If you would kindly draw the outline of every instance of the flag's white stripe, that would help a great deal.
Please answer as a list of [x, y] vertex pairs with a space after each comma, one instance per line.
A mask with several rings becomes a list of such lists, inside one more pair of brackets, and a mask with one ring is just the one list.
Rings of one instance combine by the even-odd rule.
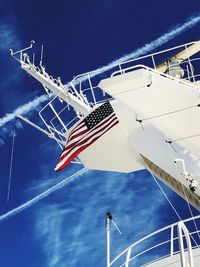
[[62, 161], [58, 163], [55, 169], [56, 170], [58, 170], [61, 166], [65, 164], [65, 163], [72, 154], [76, 152], [76, 150], [80, 149], [81, 147], [86, 145], [91, 142], [91, 141], [97, 137], [102, 135], [106, 132], [108, 128], [113, 126], [118, 120], [117, 117], [115, 117], [113, 122], [111, 124], [107, 125], [107, 127], [102, 131], [98, 133], [93, 136], [86, 142], [79, 146], [75, 146], [65, 158], [64, 157]]
[[[90, 129], [90, 131], [85, 134], [83, 138], [83, 135], [81, 141], [84, 141], [84, 139], [89, 137], [94, 134], [94, 133], [98, 131], [102, 128], [108, 123], [109, 123], [110, 120], [114, 118], [113, 115], [115, 113], [113, 113], [111, 114], [100, 122], [99, 124], [102, 124], [101, 127], [98, 127], [98, 125], [94, 126], [97, 127], [94, 131], [93, 129], [95, 128]], [[68, 148], [70, 149], [66, 148], [70, 145], [68, 143], [65, 149], [61, 155], [61, 157], [65, 155], [72, 147]], [[104, 124], [101, 123], [105, 123], [103, 122], [105, 121], [107, 120], [109, 121]]]

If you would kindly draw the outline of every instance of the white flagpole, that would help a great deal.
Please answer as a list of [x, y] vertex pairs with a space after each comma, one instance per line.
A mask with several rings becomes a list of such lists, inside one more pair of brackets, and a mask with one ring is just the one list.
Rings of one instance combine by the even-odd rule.
[[110, 221], [111, 221], [119, 233], [120, 234], [122, 234], [120, 230], [116, 224], [113, 220], [112, 215], [110, 212], [107, 212], [106, 215], [106, 225], [107, 241], [107, 267], [110, 267]]
[[111, 212], [110, 214], [109, 211], [106, 215], [106, 224], [107, 240], [107, 267], [110, 267], [110, 221], [112, 218]]

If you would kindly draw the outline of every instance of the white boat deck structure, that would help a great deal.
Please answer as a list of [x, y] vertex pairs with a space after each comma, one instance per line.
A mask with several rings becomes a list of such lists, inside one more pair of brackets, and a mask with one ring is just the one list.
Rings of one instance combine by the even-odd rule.
[[[158, 230], [146, 236], [135, 242], [129, 246], [112, 260], [110, 260], [110, 243], [108, 243], [107, 249], [108, 249], [107, 267], [130, 267], [134, 266], [151, 267], [168, 267], [166, 266], [175, 267], [196, 267], [200, 266], [200, 231], [194, 230], [194, 224], [199, 224], [200, 220], [200, 215], [195, 217], [178, 222]], [[108, 242], [110, 242], [110, 229], [109, 220], [107, 217], [107, 238]]]
[[29, 56], [23, 52], [32, 48], [33, 41], [29, 47], [16, 52], [11, 51], [12, 55], [20, 62], [22, 69], [41, 83], [48, 94], [52, 93], [55, 95], [39, 113], [47, 129], [46, 134], [57, 141], [62, 148], [73, 125], [83, 118], [99, 105], [109, 99], [120, 122], [85, 150], [81, 152], [75, 162], [80, 162], [89, 169], [129, 172], [140, 170], [145, 168], [147, 169], [195, 207], [200, 210], [200, 127], [199, 119], [200, 115], [200, 76], [195, 70], [200, 58], [192, 56], [200, 50], [200, 42], [190, 43], [121, 63], [117, 65], [78, 75], [69, 84], [63, 85], [60, 78], [55, 79], [47, 73], [41, 62], [39, 67], [35, 66], [34, 62], [31, 62]]

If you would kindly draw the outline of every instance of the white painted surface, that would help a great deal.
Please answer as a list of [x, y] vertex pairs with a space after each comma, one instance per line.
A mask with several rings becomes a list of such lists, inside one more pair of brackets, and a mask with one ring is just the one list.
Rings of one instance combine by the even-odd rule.
[[[101, 81], [99, 86], [108, 93], [131, 109], [136, 119], [143, 119], [142, 125], [135, 120], [127, 122], [123, 121], [126, 128], [130, 123], [133, 129], [131, 133], [129, 132], [128, 142], [132, 148], [142, 154], [165, 171], [188, 187], [189, 183], [181, 174], [182, 170], [180, 164], [175, 164], [174, 161], [177, 157], [185, 160], [186, 170], [187, 172], [200, 174], [200, 136], [193, 138], [189, 138], [179, 142], [173, 142], [171, 147], [166, 141], [193, 135], [200, 134], [200, 107], [196, 106], [200, 103], [199, 91], [189, 84], [185, 84], [155, 73], [142, 69], [128, 74], [130, 75], [125, 74], [110, 78]], [[179, 110], [187, 108], [188, 109], [171, 114], [165, 115], [164, 114]], [[147, 87], [148, 79], [152, 81], [151, 87]], [[146, 118], [159, 115], [159, 117], [151, 119]], [[123, 90], [119, 91], [118, 82]], [[142, 84], [139, 79], [143, 80], [143, 86], [137, 86]], [[200, 189], [195, 192], [200, 196]], [[200, 178], [197, 177], [198, 183], [200, 183]], [[124, 80], [129, 79], [129, 82]]]
[[[176, 254], [176, 255], [171, 256], [155, 262], [150, 264], [145, 265], [145, 267], [179, 267], [181, 266], [180, 259], [180, 254]], [[200, 248], [196, 248], [198, 249], [193, 249], [192, 253], [193, 255], [194, 263], [194, 267], [199, 267], [200, 265]], [[187, 259], [187, 252], [185, 252], [186, 256]]]

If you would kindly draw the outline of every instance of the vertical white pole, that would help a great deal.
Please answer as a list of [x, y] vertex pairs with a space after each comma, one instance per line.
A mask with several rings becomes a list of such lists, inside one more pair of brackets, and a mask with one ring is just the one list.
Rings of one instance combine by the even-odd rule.
[[110, 222], [114, 223], [113, 224], [120, 234], [121, 234], [121, 232], [115, 223], [112, 218], [112, 214], [109, 212], [107, 212], [106, 215], [106, 219], [105, 223], [107, 236], [107, 267], [110, 267], [111, 266], [110, 261]]
[[131, 254], [131, 247], [129, 247], [127, 254], [125, 266], [126, 267], [130, 266], [129, 265], [130, 258]]
[[[186, 267], [186, 266], [190, 267], [194, 267], [192, 252], [192, 247], [190, 239], [189, 233], [185, 225], [181, 220], [178, 224], [178, 232], [179, 244], [181, 260], [181, 267]], [[183, 236], [182, 231], [184, 232], [185, 237], [187, 245], [187, 248], [189, 257], [189, 261], [190, 262], [186, 261], [184, 250]]]
[[173, 239], [174, 233], [174, 226], [172, 226], [171, 229], [171, 241], [170, 245], [171, 243], [170, 251], [170, 255], [173, 256], [174, 246], [174, 237]]
[[40, 63], [40, 67], [42, 65], [43, 57], [43, 44], [41, 47], [41, 52]]
[[107, 238], [107, 267], [110, 267], [110, 220], [109, 216], [106, 216], [106, 224]]

